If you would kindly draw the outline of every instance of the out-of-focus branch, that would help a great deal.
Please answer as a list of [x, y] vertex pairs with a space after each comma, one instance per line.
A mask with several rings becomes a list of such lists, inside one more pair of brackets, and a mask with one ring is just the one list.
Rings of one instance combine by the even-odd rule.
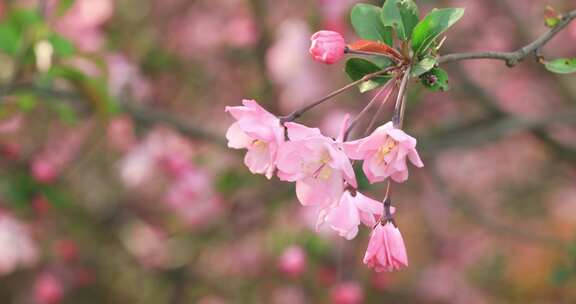
[[[560, 146], [564, 149], [570, 149], [569, 147], [565, 147], [551, 138], [542, 128], [554, 123], [576, 123], [576, 108], [572, 108], [537, 119], [531, 119], [509, 116], [508, 115], [483, 121], [481, 124], [467, 128], [450, 128], [450, 130], [426, 137], [421, 138], [420, 142], [421, 150], [424, 154], [434, 154], [445, 149], [453, 147], [460, 147], [480, 145], [506, 136], [526, 131], [538, 132], [538, 134], [544, 134], [547, 140], [550, 140], [555, 147]], [[570, 157], [570, 160], [576, 162], [576, 150], [571, 153], [566, 153], [566, 157]]]
[[[469, 96], [473, 97], [472, 100], [477, 102], [492, 118], [492, 122], [505, 122], [500, 125], [487, 127], [488, 131], [501, 129], [498, 131], [491, 131], [492, 136], [486, 135], [486, 139], [495, 139], [494, 135], [505, 134], [521, 131], [528, 131], [548, 148], [552, 152], [562, 159], [571, 163], [576, 164], [576, 149], [561, 143], [550, 136], [545, 129], [547, 125], [557, 122], [576, 122], [576, 118], [575, 108], [569, 108], [556, 115], [560, 115], [556, 118], [554, 113], [550, 116], [533, 120], [528, 120], [519, 118], [515, 118], [501, 109], [498, 105], [496, 98], [472, 81], [459, 65], [457, 65], [452, 68], [451, 72], [456, 75], [459, 81], [459, 88]], [[468, 142], [475, 138], [482, 138], [482, 136], [474, 135], [469, 135]], [[453, 132], [464, 132], [464, 129], [459, 128]], [[436, 141], [435, 145], [439, 145]]]
[[[159, 124], [163, 124], [173, 128], [185, 135], [195, 139], [205, 140], [218, 145], [225, 146], [226, 144], [222, 135], [207, 129], [184, 121], [168, 113], [142, 106], [134, 106], [127, 103], [121, 103], [122, 111], [126, 113], [138, 122], [144, 125]], [[18, 84], [6, 88], [8, 94], [25, 91], [30, 91], [41, 96], [47, 97], [56, 98], [60, 101], [75, 101], [84, 99], [84, 97], [74, 92], [69, 91], [37, 86], [33, 84]]]
[[481, 52], [459, 53], [444, 55], [439, 58], [439, 63], [445, 63], [464, 60], [479, 59], [488, 59], [501, 60], [511, 67], [526, 58], [530, 54], [535, 53], [551, 40], [557, 34], [569, 25], [571, 21], [576, 18], [576, 9], [563, 15], [557, 25], [541, 36], [532, 42], [517, 50], [512, 52], [491, 52], [493, 51]]
[[254, 56], [262, 82], [262, 99], [271, 103], [269, 108], [275, 110], [276, 102], [278, 99], [278, 94], [275, 87], [268, 74], [266, 59], [266, 56], [271, 43], [271, 37], [265, 14], [266, 10], [266, 1], [260, 0], [248, 0], [258, 33], [258, 40], [254, 49]]
[[521, 240], [535, 243], [556, 249], [566, 249], [566, 244], [562, 240], [539, 234], [533, 231], [529, 231], [524, 228], [509, 225], [489, 216], [476, 204], [470, 203], [463, 199], [459, 199], [454, 195], [448, 191], [448, 186], [440, 175], [437, 168], [433, 164], [428, 171], [430, 178], [437, 189], [444, 198], [442, 201], [448, 204], [455, 209], [459, 209], [463, 215], [470, 219], [472, 223], [476, 224], [499, 235]]
[[146, 125], [155, 124], [164, 124], [171, 127], [185, 135], [195, 139], [205, 140], [218, 145], [225, 146], [226, 144], [222, 135], [206, 129], [183, 121], [168, 113], [140, 106], [135, 106], [124, 104], [122, 107], [123, 111], [128, 114], [138, 122]]

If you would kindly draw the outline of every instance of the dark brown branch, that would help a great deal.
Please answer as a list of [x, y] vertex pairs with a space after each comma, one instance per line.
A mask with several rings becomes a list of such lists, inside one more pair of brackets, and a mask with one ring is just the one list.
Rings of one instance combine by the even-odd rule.
[[558, 24], [547, 32], [532, 42], [517, 50], [512, 52], [495, 52], [491, 51], [483, 52], [459, 53], [444, 55], [439, 58], [439, 63], [445, 63], [464, 60], [481, 59], [488, 59], [501, 60], [511, 67], [524, 59], [531, 54], [536, 52], [545, 45], [561, 31], [569, 25], [571, 21], [576, 18], [576, 9], [563, 16]]

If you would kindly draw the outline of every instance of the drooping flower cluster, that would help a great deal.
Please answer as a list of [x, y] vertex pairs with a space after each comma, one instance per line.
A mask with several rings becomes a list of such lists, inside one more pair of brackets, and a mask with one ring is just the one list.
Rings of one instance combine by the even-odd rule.
[[275, 173], [280, 180], [295, 183], [297, 200], [305, 207], [314, 207], [318, 210], [317, 227], [326, 224], [343, 237], [349, 240], [356, 237], [360, 223], [374, 229], [367, 254], [364, 262], [377, 271], [385, 270], [389, 271], [396, 270], [408, 264], [403, 241], [397, 228], [384, 220], [385, 213], [393, 214], [394, 208], [388, 206], [388, 212], [383, 204], [357, 191], [357, 182], [351, 159], [364, 161], [363, 170], [371, 183], [381, 182], [389, 178], [397, 182], [405, 182], [408, 176], [408, 160], [418, 167], [424, 166], [416, 150], [416, 139], [396, 128], [389, 122], [378, 128], [369, 136], [353, 141], [344, 141], [344, 131], [348, 125], [346, 117], [340, 136], [336, 140], [323, 135], [319, 129], [311, 128], [295, 122], [285, 122], [264, 109], [255, 100], [243, 100], [243, 106], [225, 107], [227, 111], [237, 120], [228, 129], [226, 136], [230, 148], [247, 150], [244, 161], [252, 173], [265, 175], [269, 180]]

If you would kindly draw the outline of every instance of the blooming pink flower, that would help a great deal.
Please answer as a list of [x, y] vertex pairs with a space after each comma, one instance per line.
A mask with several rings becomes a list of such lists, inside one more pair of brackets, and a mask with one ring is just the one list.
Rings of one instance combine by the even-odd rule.
[[[282, 180], [296, 182], [296, 195], [303, 206], [318, 206], [322, 208], [327, 208], [337, 203], [344, 190], [344, 180], [351, 186], [356, 187], [356, 181], [353, 169], [349, 160], [333, 139], [323, 136], [318, 128], [309, 128], [296, 123], [286, 123], [289, 140], [282, 145], [278, 155], [278, 177]], [[322, 222], [326, 210], [321, 210], [320, 222]]]
[[284, 251], [280, 257], [279, 262], [279, 270], [288, 275], [293, 277], [297, 277], [301, 274], [306, 270], [307, 259], [305, 251], [301, 247], [297, 246], [291, 246]]
[[28, 267], [34, 265], [38, 259], [38, 253], [37, 248], [31, 237], [27, 227], [13, 217], [0, 211], [0, 275], [4, 275], [12, 272], [18, 267]]
[[64, 294], [62, 283], [57, 277], [53, 275], [48, 273], [40, 274], [36, 280], [34, 286], [34, 298], [37, 304], [56, 304], [61, 302]]
[[394, 271], [402, 268], [408, 266], [408, 262], [405, 245], [399, 229], [390, 222], [388, 222], [383, 225], [379, 223], [372, 232], [366, 253], [365, 254], [363, 262], [378, 272], [385, 271]]
[[220, 197], [214, 192], [212, 177], [205, 171], [196, 168], [192, 168], [186, 172], [182, 172], [174, 181], [170, 186], [164, 198], [166, 204], [171, 209], [190, 227], [194, 227], [204, 225], [217, 218], [222, 214], [223, 208]]
[[326, 221], [331, 227], [333, 229], [338, 232], [340, 236], [344, 237], [349, 240], [353, 239], [358, 234], [358, 227], [361, 222], [370, 228], [375, 226], [378, 220], [383, 214], [384, 207], [382, 203], [365, 196], [358, 191], [354, 197], [349, 191], [345, 191], [342, 196], [337, 206], [333, 207], [327, 212]]
[[330, 295], [333, 304], [358, 304], [363, 303], [364, 298], [364, 294], [361, 286], [356, 282], [344, 282], [346, 283], [341, 283], [336, 286], [331, 290]]
[[228, 141], [228, 147], [236, 149], [247, 149], [244, 161], [252, 173], [259, 174], [264, 174], [269, 180], [275, 171], [277, 154], [279, 145], [284, 141], [284, 130], [281, 125], [278, 118], [264, 109], [255, 100], [243, 100], [243, 106], [227, 107], [225, 111], [230, 113], [237, 121], [230, 126], [226, 134]]
[[407, 157], [416, 167], [423, 167], [423, 164], [416, 150], [416, 139], [408, 135], [400, 129], [394, 128], [391, 121], [377, 128], [370, 136], [354, 141], [343, 143], [343, 148], [346, 153], [351, 159], [364, 160], [363, 165], [363, 170], [371, 183], [380, 182], [390, 177], [397, 182], [403, 182], [407, 180], [408, 176], [408, 170], [406, 162]]
[[326, 30], [317, 32], [311, 36], [312, 45], [309, 50], [310, 54], [313, 56], [314, 60], [323, 62], [327, 64], [332, 64], [340, 60], [344, 57], [345, 53], [346, 44], [343, 36], [339, 33], [331, 31], [324, 31]]

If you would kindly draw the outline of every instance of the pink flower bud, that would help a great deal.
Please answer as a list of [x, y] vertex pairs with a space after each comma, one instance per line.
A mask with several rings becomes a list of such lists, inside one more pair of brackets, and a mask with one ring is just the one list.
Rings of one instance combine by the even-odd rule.
[[346, 282], [338, 285], [333, 288], [330, 294], [331, 299], [333, 304], [359, 304], [363, 302], [364, 296], [363, 291], [359, 284], [355, 282]]
[[389, 222], [383, 225], [379, 223], [372, 232], [366, 253], [364, 257], [364, 263], [378, 272], [385, 271], [394, 271], [402, 268], [408, 266], [408, 262], [405, 245], [399, 229]]
[[50, 183], [54, 182], [57, 177], [58, 173], [56, 169], [53, 164], [44, 160], [41, 159], [33, 161], [32, 166], [32, 175], [38, 182], [43, 183]]
[[319, 31], [312, 35], [311, 38], [312, 44], [309, 51], [312, 56], [313, 56], [314, 60], [323, 62], [327, 64], [332, 64], [340, 60], [344, 57], [344, 53], [346, 45], [345, 41], [342, 35], [336, 32], [330, 31]]
[[306, 254], [303, 249], [297, 246], [291, 246], [284, 251], [279, 260], [279, 269], [284, 273], [292, 277], [297, 277], [301, 274], [306, 270], [307, 263], [307, 259]]
[[51, 274], [41, 274], [37, 279], [35, 283], [34, 290], [34, 296], [36, 303], [43, 304], [56, 304], [61, 302], [64, 293], [62, 285], [58, 278]]

